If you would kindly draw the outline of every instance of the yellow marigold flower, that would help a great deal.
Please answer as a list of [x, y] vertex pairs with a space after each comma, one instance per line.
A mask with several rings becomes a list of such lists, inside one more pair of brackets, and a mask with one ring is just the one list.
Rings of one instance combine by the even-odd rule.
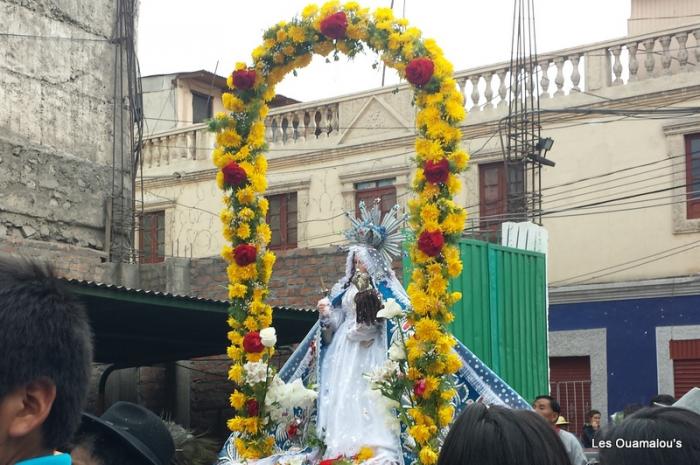
[[365, 40], [367, 36], [366, 26], [357, 24], [349, 24], [346, 31], [346, 36], [351, 39], [356, 40]]
[[258, 207], [261, 211], [261, 215], [264, 217], [266, 216], [269, 208], [269, 202], [266, 198], [262, 197], [258, 200]]
[[354, 1], [348, 1], [350, 2], [346, 2], [343, 7], [347, 11], [355, 11], [359, 9], [360, 7], [359, 3]]
[[242, 139], [240, 135], [233, 129], [228, 129], [217, 133], [216, 138], [216, 142], [218, 146], [225, 147], [231, 147], [235, 148], [240, 146]]
[[261, 105], [259, 112], [259, 118], [264, 120], [268, 114], [269, 112], [269, 107], [266, 105]]
[[239, 345], [242, 341], [243, 336], [238, 331], [232, 330], [227, 333], [227, 336], [230, 342], [235, 345]]
[[375, 10], [374, 15], [376, 21], [384, 21], [393, 19], [394, 15], [393, 14], [393, 9], [384, 7], [380, 7]]
[[289, 29], [289, 36], [293, 42], [298, 43], [302, 43], [305, 39], [305, 30], [297, 26], [291, 26]]
[[220, 220], [221, 220], [223, 224], [230, 224], [233, 219], [233, 213], [230, 209], [226, 208], [221, 211], [220, 216]]
[[271, 237], [271, 230], [268, 224], [264, 223], [262, 223], [257, 226], [257, 233], [259, 238], [262, 242], [262, 243], [266, 245], [270, 243]]
[[246, 223], [241, 223], [238, 227], [236, 231], [236, 234], [240, 239], [245, 240], [249, 238], [251, 234], [251, 230], [250, 226]]
[[398, 25], [404, 27], [408, 25], [409, 23], [409, 21], [408, 20], [404, 18], [401, 18], [396, 21], [396, 22]]
[[463, 120], [466, 116], [466, 111], [463, 105], [454, 101], [448, 101], [446, 104], [446, 111], [451, 121], [457, 122]]
[[240, 329], [241, 325], [236, 319], [230, 316], [227, 319], [227, 323], [229, 326], [231, 328], [235, 330]]
[[421, 210], [421, 218], [424, 224], [424, 229], [433, 230], [438, 229], [438, 223], [439, 211], [436, 205], [431, 203], [431, 204], [425, 204]]
[[252, 147], [256, 148], [263, 147], [265, 140], [265, 127], [263, 121], [257, 120], [252, 126], [250, 130], [249, 137], [249, 141]]
[[[234, 88], [233, 79], [233, 77], [231, 73], [227, 78], [227, 84], [228, 88], [232, 89]], [[254, 56], [254, 53], [253, 54]]]
[[227, 423], [228, 428], [232, 431], [240, 431], [242, 427], [242, 422], [243, 418], [239, 416], [237, 416], [228, 420]]
[[234, 284], [230, 284], [228, 287], [228, 294], [230, 299], [238, 298], [242, 298], [246, 295], [247, 291], [247, 287], [245, 285], [238, 283]]
[[421, 445], [426, 443], [432, 436], [428, 427], [424, 425], [416, 425], [409, 428], [409, 433], [414, 440]]
[[273, 54], [273, 62], [276, 64], [283, 64], [285, 60], [285, 56], [283, 53], [279, 52]]
[[[269, 85], [268, 87], [263, 94], [263, 99], [267, 102], [271, 101], [275, 96], [275, 88], [273, 85]], [[263, 117], [261, 113], [261, 118], [265, 118]]]
[[[428, 446], [424, 446], [421, 450], [419, 454], [419, 458], [422, 463], [426, 465], [434, 465], [437, 461], [437, 454]], [[421, 441], [416, 441], [419, 442]]]
[[462, 293], [457, 291], [456, 292], [452, 292], [449, 297], [450, 303], [453, 304], [461, 300], [462, 298]]
[[239, 410], [241, 409], [247, 400], [245, 395], [236, 389], [230, 396], [229, 401], [230, 399], [230, 404], [234, 409]]
[[341, 3], [337, 0], [330, 0], [332, 1], [328, 1], [322, 5], [321, 10], [321, 16], [327, 16], [332, 13], [335, 13]]
[[302, 11], [302, 17], [305, 18], [309, 18], [315, 15], [318, 11], [318, 6], [315, 4], [308, 4]]
[[246, 360], [249, 362], [258, 362], [262, 360], [263, 356], [263, 352], [258, 352], [260, 353], [246, 353]]
[[224, 189], [224, 177], [223, 172], [219, 170], [216, 175], [216, 184], [219, 189]]
[[418, 286], [423, 286], [425, 282], [425, 275], [423, 272], [420, 268], [415, 268], [412, 273], [411, 278], [411, 282], [415, 283]]
[[251, 186], [243, 188], [237, 190], [236, 195], [237, 200], [242, 204], [247, 205], [251, 205], [253, 202], [255, 197], [255, 193]]
[[428, 291], [430, 295], [437, 297], [444, 295], [447, 290], [448, 283], [441, 273], [439, 274], [435, 274], [430, 277], [428, 284]]
[[445, 427], [450, 425], [454, 416], [454, 407], [450, 405], [439, 408], [438, 416], [441, 426]]
[[245, 109], [245, 105], [241, 99], [234, 95], [230, 93], [222, 93], [222, 101], [224, 108], [230, 111], [237, 112], [241, 112]]
[[388, 45], [389, 50], [394, 51], [398, 49], [401, 44], [401, 39], [400, 34], [396, 32], [393, 32], [389, 34], [388, 41], [387, 45]]
[[363, 462], [367, 460], [368, 460], [374, 456], [374, 452], [372, 448], [368, 447], [362, 447], [359, 451], [355, 459], [359, 462]]
[[268, 315], [262, 315], [259, 319], [260, 323], [260, 327], [263, 328], [271, 326], [272, 322], [272, 315], [266, 314]]
[[454, 162], [456, 168], [461, 171], [465, 169], [469, 160], [469, 155], [465, 151], [461, 150], [457, 150], [451, 154], [449, 158]]
[[243, 367], [239, 364], [235, 364], [230, 367], [230, 368], [228, 372], [228, 379], [236, 383], [241, 383], [243, 378]]
[[446, 389], [448, 390], [443, 390], [440, 394], [441, 399], [445, 401], [449, 401], [453, 399], [456, 395], [457, 394], [455, 390], [453, 389]]
[[261, 302], [267, 295], [268, 294], [268, 290], [263, 288], [255, 288], [253, 292], [253, 300]]
[[446, 362], [446, 368], [449, 374], [455, 373], [461, 368], [462, 364], [461, 360], [455, 353], [451, 353], [447, 355]]
[[441, 145], [439, 141], [422, 138], [417, 138], [415, 143], [415, 147], [417, 155], [422, 158], [426, 160], [430, 160], [437, 161], [444, 157], [444, 152]]
[[258, 173], [254, 173], [249, 177], [251, 186], [255, 192], [261, 193], [265, 191], [267, 187], [267, 180], [265, 176]]
[[403, 56], [406, 60], [410, 60], [414, 58], [415, 58], [415, 52], [413, 43], [409, 42], [404, 44], [401, 51]]
[[234, 259], [233, 254], [233, 248], [227, 245], [223, 245], [221, 253], [221, 257], [228, 263], [232, 263]]
[[247, 207], [245, 207], [238, 211], [238, 216], [241, 220], [245, 221], [249, 221], [255, 217], [255, 214], [253, 210]]
[[234, 236], [234, 232], [232, 228], [229, 226], [224, 226], [222, 231], [224, 238], [227, 242], [232, 242]]
[[432, 58], [434, 59], [439, 56], [443, 56], [443, 52], [434, 39], [429, 38], [425, 40], [423, 44]]
[[284, 42], [287, 38], [287, 32], [283, 29], [279, 29], [276, 34], [276, 38], [277, 42]]
[[243, 324], [248, 331], [258, 331], [260, 328], [258, 322], [253, 318], [249, 316], [245, 319]]
[[237, 71], [243, 70], [247, 68], [247, 66], [245, 62], [236, 62], [234, 68]]
[[434, 320], [427, 318], [423, 318], [415, 323], [415, 333], [417, 338], [421, 340], [434, 341], [438, 339], [442, 334], [442, 330], [438, 322]]
[[428, 376], [424, 378], [426, 383], [425, 382], [426, 389], [425, 387], [425, 392], [423, 395], [424, 398], [428, 398], [434, 392], [439, 388], [439, 381], [436, 377], [432, 376]]
[[402, 39], [406, 42], [415, 40], [420, 38], [422, 34], [420, 30], [416, 27], [409, 27], [403, 34], [404, 38]]
[[441, 119], [440, 111], [438, 107], [433, 106], [429, 106], [420, 111], [416, 117], [416, 121], [419, 126], [423, 126], [432, 125], [439, 123]]
[[435, 66], [434, 75], [439, 78], [447, 77], [452, 76], [454, 70], [452, 64], [448, 60], [443, 57], [437, 57], [433, 59], [433, 61]]
[[256, 434], [258, 431], [258, 422], [259, 418], [257, 417], [248, 417], [243, 419], [243, 423], [244, 429], [247, 433], [252, 434]]
[[422, 377], [422, 373], [415, 368], [409, 368], [407, 372], [407, 376], [410, 380], [414, 381], [421, 378]]
[[227, 356], [232, 360], [236, 361], [240, 360], [241, 353], [242, 353], [240, 349], [237, 347], [233, 346], [229, 346], [228, 348], [227, 346]]
[[276, 257], [274, 253], [270, 251], [266, 251], [262, 258], [264, 275], [263, 277], [264, 281], [268, 281], [271, 275], [275, 261], [276, 261]]
[[458, 177], [454, 176], [455, 175], [450, 174], [448, 178], [447, 183], [448, 190], [452, 196], [456, 195], [461, 189], [461, 182]]
[[283, 54], [287, 56], [294, 56], [295, 54], [295, 48], [289, 44], [282, 49]]
[[255, 162], [255, 168], [259, 173], [263, 174], [267, 171], [268, 163], [264, 155], [261, 154], [256, 157], [254, 164]]

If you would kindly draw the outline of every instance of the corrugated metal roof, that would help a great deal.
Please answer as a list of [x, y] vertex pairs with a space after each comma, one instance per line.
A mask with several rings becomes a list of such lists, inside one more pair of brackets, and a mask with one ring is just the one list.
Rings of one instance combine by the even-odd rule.
[[[70, 284], [90, 288], [103, 289], [120, 292], [127, 294], [158, 297], [166, 299], [170, 299], [188, 302], [207, 303], [228, 306], [229, 302], [226, 300], [203, 298], [198, 296], [177, 294], [153, 290], [143, 289], [135, 289], [124, 286], [99, 282], [83, 280], [61, 278], [61, 280]], [[301, 308], [285, 306], [273, 306], [273, 310], [311, 312], [317, 311], [311, 308]]]

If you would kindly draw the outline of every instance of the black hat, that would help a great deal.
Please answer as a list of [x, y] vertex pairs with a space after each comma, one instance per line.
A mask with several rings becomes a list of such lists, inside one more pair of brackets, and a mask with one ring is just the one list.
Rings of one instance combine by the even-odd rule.
[[120, 401], [112, 405], [100, 418], [83, 412], [83, 428], [111, 435], [129, 447], [154, 465], [168, 465], [176, 451], [171, 434], [162, 420], [148, 409], [133, 403]]

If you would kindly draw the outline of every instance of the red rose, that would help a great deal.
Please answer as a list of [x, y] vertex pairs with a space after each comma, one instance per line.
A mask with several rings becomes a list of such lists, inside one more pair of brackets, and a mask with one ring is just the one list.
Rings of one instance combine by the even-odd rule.
[[255, 246], [248, 244], [241, 244], [236, 246], [233, 253], [234, 255], [234, 259], [237, 265], [242, 267], [250, 264], [256, 261], [257, 250]]
[[412, 84], [419, 87], [428, 83], [433, 75], [434, 69], [434, 65], [431, 59], [423, 57], [411, 60], [407, 66], [405, 71], [407, 80]]
[[243, 184], [248, 180], [247, 175], [244, 169], [240, 165], [235, 162], [232, 162], [221, 169], [224, 175], [224, 183], [231, 186], [239, 186]]
[[321, 33], [331, 39], [341, 39], [345, 38], [348, 21], [345, 13], [341, 11], [327, 17], [320, 22]]
[[259, 332], [249, 332], [244, 336], [243, 341], [243, 346], [244, 350], [248, 353], [259, 353], [264, 350], [264, 346], [261, 339]]
[[232, 75], [233, 81], [235, 87], [242, 90], [246, 90], [250, 89], [254, 86], [256, 78], [256, 70], [251, 70], [243, 69], [234, 71]]
[[245, 406], [246, 406], [246, 410], [249, 417], [254, 417], [258, 416], [259, 412], [259, 404], [257, 400], [253, 399], [249, 399], [248, 401], [247, 399]]
[[426, 386], [426, 381], [423, 379], [421, 379], [415, 382], [413, 390], [415, 395], [419, 397], [423, 396], [426, 390], [427, 384]]
[[287, 436], [291, 438], [297, 436], [298, 432], [298, 427], [295, 423], [291, 423], [293, 424], [288, 425], [287, 430]]
[[437, 256], [440, 252], [444, 244], [444, 238], [441, 231], [424, 231], [420, 236], [418, 240], [418, 247], [420, 251], [431, 257]]
[[424, 166], [424, 174], [427, 181], [434, 184], [443, 183], [447, 181], [449, 173], [449, 163], [447, 159], [444, 158], [436, 162], [431, 160], [427, 161]]
[[319, 464], [320, 465], [333, 465], [334, 463], [342, 458], [342, 455], [339, 455], [339, 456], [335, 458], [322, 460]]

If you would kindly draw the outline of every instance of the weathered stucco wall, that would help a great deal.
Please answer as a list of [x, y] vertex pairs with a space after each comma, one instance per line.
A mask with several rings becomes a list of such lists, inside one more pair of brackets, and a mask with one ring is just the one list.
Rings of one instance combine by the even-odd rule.
[[38, 0], [34, 1], [0, 0], [0, 16], [9, 35], [0, 36], [0, 239], [23, 238], [69, 244], [99, 250], [105, 247], [106, 200], [111, 193], [113, 140], [113, 104], [115, 64], [115, 47], [110, 42], [114, 29], [116, 2], [109, 0]]

